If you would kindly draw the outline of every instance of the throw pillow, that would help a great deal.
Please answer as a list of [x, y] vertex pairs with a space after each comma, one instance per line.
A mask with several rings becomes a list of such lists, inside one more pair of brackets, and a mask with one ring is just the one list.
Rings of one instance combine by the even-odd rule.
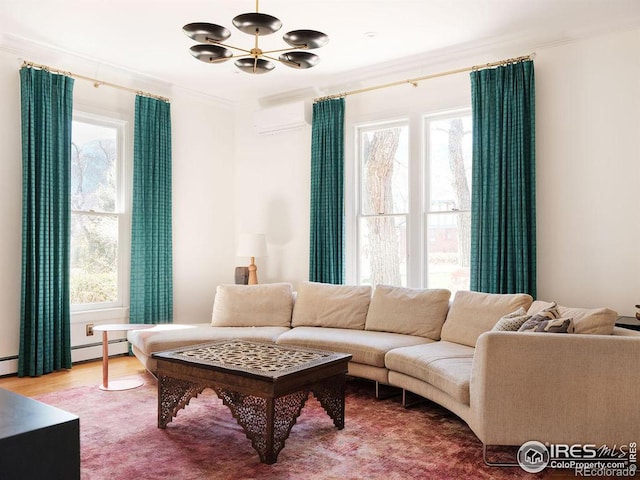
[[492, 330], [495, 331], [518, 331], [525, 322], [531, 318], [531, 315], [528, 315], [525, 309], [522, 307], [515, 311], [502, 317], [494, 326]]
[[556, 302], [552, 302], [551, 305], [545, 308], [538, 312], [533, 316], [538, 315], [539, 315], [544, 317], [550, 320], [553, 319], [557, 319], [561, 317], [560, 312], [559, 314], [558, 306]]
[[523, 332], [557, 333], [573, 333], [573, 324], [571, 318], [550, 318], [546, 315], [537, 314], [532, 317], [523, 324], [518, 331]]
[[212, 326], [221, 327], [240, 327], [267, 326], [290, 327], [293, 305], [292, 285], [288, 283], [275, 283], [273, 284], [247, 285], [221, 285], [217, 287], [212, 316]]
[[445, 289], [418, 289], [381, 285], [377, 285], [373, 294], [366, 318], [365, 330], [378, 331], [420, 336], [436, 340], [440, 340], [440, 334], [449, 306], [450, 291]]

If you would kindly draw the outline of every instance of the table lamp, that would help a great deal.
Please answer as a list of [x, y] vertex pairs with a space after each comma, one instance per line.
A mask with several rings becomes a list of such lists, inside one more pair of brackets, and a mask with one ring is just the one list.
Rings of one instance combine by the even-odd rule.
[[257, 267], [255, 264], [255, 257], [267, 257], [267, 252], [266, 239], [264, 234], [246, 234], [246, 233], [239, 236], [236, 253], [238, 257], [251, 257], [251, 263], [248, 267], [249, 272], [248, 285], [254, 285], [258, 284], [257, 277]]

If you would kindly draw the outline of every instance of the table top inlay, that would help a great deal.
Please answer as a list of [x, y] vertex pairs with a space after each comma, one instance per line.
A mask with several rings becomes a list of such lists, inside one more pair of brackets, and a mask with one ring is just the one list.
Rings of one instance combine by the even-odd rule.
[[176, 361], [221, 368], [227, 370], [239, 371], [263, 377], [276, 378], [302, 370], [344, 359], [350, 355], [313, 349], [238, 340], [230, 340], [190, 346], [152, 354], [154, 358]]

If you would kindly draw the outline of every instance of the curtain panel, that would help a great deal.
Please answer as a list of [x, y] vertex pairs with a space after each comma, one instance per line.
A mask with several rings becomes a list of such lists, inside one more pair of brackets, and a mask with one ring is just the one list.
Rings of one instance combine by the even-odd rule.
[[345, 104], [344, 97], [315, 103], [313, 107], [311, 156], [310, 247], [309, 280], [322, 283], [342, 284], [344, 280], [344, 193], [343, 189], [344, 175], [344, 112]]
[[23, 185], [22, 212], [22, 252], [20, 341], [18, 367], [18, 376], [39, 376], [57, 370], [71, 368], [70, 315], [69, 285], [70, 233], [71, 135], [74, 79], [34, 68], [23, 67], [20, 71]]
[[130, 323], [171, 323], [173, 318], [172, 219], [172, 169], [170, 103], [138, 95], [135, 100], [134, 155], [131, 256], [130, 299]]
[[527, 293], [536, 297], [536, 210], [535, 187], [535, 99], [534, 68], [531, 60], [494, 68], [471, 72], [473, 131], [472, 226], [471, 239], [471, 290], [493, 293]]

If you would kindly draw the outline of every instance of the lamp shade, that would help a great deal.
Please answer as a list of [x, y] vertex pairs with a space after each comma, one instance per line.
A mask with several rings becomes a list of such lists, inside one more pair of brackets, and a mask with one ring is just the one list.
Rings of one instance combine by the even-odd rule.
[[237, 245], [236, 255], [239, 257], [267, 257], [267, 251], [266, 238], [264, 234], [251, 234], [243, 233], [245, 234], [240, 234]]

